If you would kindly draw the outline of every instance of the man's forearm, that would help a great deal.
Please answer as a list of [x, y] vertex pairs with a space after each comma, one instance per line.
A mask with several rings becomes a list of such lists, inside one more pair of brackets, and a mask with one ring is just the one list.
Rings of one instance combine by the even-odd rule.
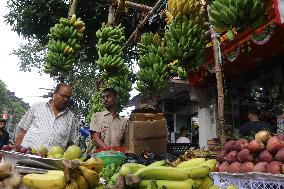
[[98, 148], [104, 148], [108, 147], [100, 138], [100, 133], [96, 132], [94, 132], [93, 135], [92, 135], [95, 142], [95, 146]]
[[26, 133], [26, 131], [24, 129], [20, 128], [20, 129], [17, 136], [15, 141], [15, 145], [21, 145], [23, 139]]

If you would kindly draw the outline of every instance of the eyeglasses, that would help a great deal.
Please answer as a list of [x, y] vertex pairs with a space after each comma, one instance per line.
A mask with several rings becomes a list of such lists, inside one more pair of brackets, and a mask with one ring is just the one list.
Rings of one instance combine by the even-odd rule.
[[72, 97], [64, 94], [61, 94], [59, 91], [58, 93], [62, 98], [66, 98], [68, 100], [72, 99], [70, 98]]

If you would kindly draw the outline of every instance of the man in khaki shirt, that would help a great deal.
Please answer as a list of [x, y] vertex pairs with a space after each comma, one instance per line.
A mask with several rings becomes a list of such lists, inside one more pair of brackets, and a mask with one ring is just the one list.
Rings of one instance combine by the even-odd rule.
[[125, 146], [127, 143], [127, 138], [128, 126], [127, 121], [126, 119], [119, 116], [117, 110], [116, 106], [117, 100], [117, 95], [114, 89], [110, 88], [107, 88], [103, 90], [102, 100], [106, 110], [102, 112], [98, 112], [94, 114], [93, 115], [91, 120], [90, 127], [91, 134], [95, 142], [96, 149], [97, 148], [104, 148], [112, 146]]

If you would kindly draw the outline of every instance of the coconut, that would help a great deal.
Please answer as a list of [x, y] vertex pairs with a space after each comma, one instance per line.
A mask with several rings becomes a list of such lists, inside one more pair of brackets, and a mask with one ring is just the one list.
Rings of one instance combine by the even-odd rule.
[[271, 137], [270, 133], [267, 131], [260, 131], [256, 133], [255, 136], [255, 140], [263, 143], [266, 144], [267, 142]]
[[12, 172], [11, 176], [3, 180], [2, 181], [2, 182], [6, 189], [7, 188], [19, 188], [19, 187], [21, 183], [21, 176], [20, 174], [16, 172]]

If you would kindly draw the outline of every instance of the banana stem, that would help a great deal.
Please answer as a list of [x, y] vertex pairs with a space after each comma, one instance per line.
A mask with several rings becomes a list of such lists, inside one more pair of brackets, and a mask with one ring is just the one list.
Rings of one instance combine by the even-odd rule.
[[78, 4], [79, 0], [70, 0], [68, 14], [68, 18], [71, 18], [73, 14], [75, 14]]

